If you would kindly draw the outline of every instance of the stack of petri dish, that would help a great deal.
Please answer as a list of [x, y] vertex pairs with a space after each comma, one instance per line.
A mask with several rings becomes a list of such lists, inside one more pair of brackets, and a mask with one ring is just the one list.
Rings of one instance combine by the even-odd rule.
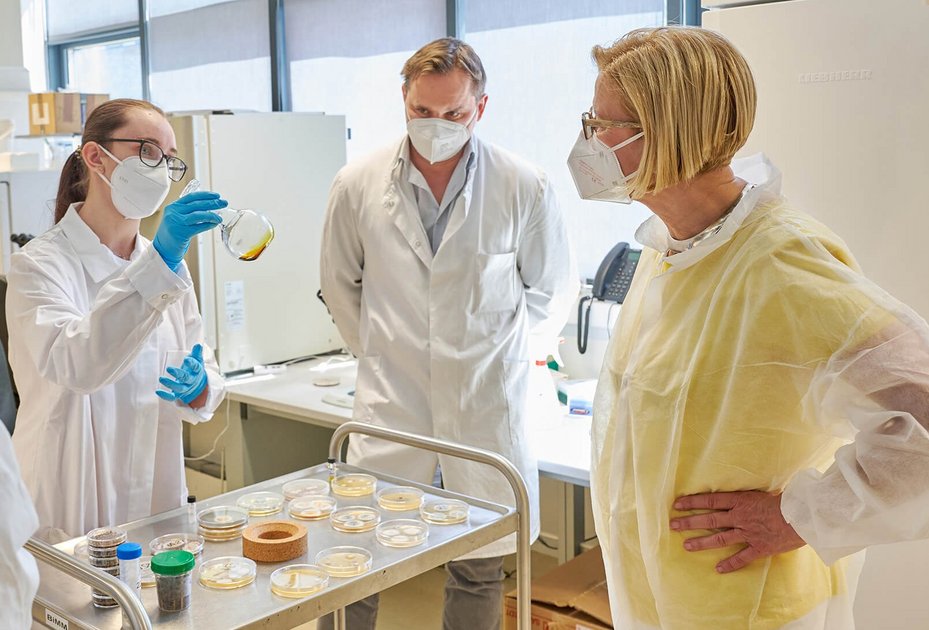
[[282, 489], [284, 498], [289, 501], [303, 496], [312, 495], [328, 495], [330, 491], [329, 483], [325, 480], [319, 479], [298, 479], [283, 484]]
[[204, 543], [204, 539], [201, 535], [186, 533], [172, 533], [155, 538], [149, 544], [149, 546], [152, 556], [165, 551], [186, 551], [197, 557], [202, 551]]
[[[89, 562], [91, 566], [98, 568], [115, 577], [119, 577], [119, 565], [116, 550], [119, 545], [126, 542], [127, 536], [126, 531], [108, 527], [102, 527], [90, 531], [87, 535], [87, 550]], [[98, 608], [111, 608], [119, 605], [107, 592], [93, 589], [92, 594], [93, 605]]]
[[327, 587], [329, 582], [329, 575], [319, 567], [311, 564], [297, 564], [286, 566], [276, 570], [270, 575], [270, 587], [272, 592], [277, 595], [290, 598], [302, 598], [317, 592]]
[[241, 537], [242, 533], [249, 523], [249, 513], [245, 509], [228, 506], [218, 506], [203, 510], [198, 513], [198, 532], [204, 539], [215, 542], [229, 541]]
[[351, 546], [337, 546], [320, 551], [316, 557], [316, 564], [332, 577], [351, 577], [363, 574], [371, 570], [373, 559], [372, 553], [363, 548]]
[[291, 517], [303, 520], [318, 520], [328, 517], [335, 509], [337, 505], [336, 499], [330, 496], [324, 495], [307, 495], [298, 497], [292, 500], [289, 505], [289, 514]]
[[373, 530], [380, 521], [380, 514], [374, 508], [363, 506], [350, 506], [334, 511], [330, 516], [330, 520], [332, 527], [338, 531], [350, 533], [356, 533], [365, 532]]
[[338, 495], [354, 497], [370, 495], [374, 493], [376, 482], [376, 477], [367, 474], [357, 473], [347, 473], [333, 478], [331, 482], [332, 492]]
[[237, 506], [247, 511], [249, 516], [266, 516], [278, 513], [283, 509], [284, 497], [281, 493], [263, 491], [258, 492], [254, 492], [243, 495], [235, 502]]
[[246, 586], [254, 581], [257, 573], [257, 566], [255, 562], [247, 558], [230, 556], [215, 558], [207, 561], [202, 564], [199, 571], [199, 581], [201, 585], [210, 588], [222, 590], [230, 590]]
[[420, 508], [420, 514], [423, 520], [429, 523], [443, 525], [449, 525], [463, 523], [468, 520], [469, 512], [469, 505], [462, 501], [454, 499], [438, 499], [425, 502]]
[[380, 489], [376, 495], [377, 501], [379, 506], [384, 509], [394, 511], [408, 511], [418, 509], [423, 502], [424, 491], [414, 487], [398, 486]]

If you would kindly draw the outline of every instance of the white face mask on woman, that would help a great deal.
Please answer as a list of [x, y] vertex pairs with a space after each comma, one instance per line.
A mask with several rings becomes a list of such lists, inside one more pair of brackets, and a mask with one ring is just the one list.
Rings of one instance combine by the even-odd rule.
[[156, 167], [151, 167], [143, 163], [139, 156], [133, 156], [120, 160], [101, 145], [100, 148], [117, 163], [109, 181], [102, 173], [96, 173], [111, 187], [111, 197], [115, 207], [126, 219], [143, 219], [155, 213], [168, 194], [170, 183], [167, 165], [164, 161]]
[[450, 159], [467, 143], [471, 136], [471, 131], [468, 127], [471, 121], [466, 124], [459, 123], [437, 118], [414, 118], [407, 121], [408, 134], [413, 145], [417, 152], [432, 164]]
[[632, 202], [628, 192], [628, 183], [635, 173], [624, 175], [615, 153], [616, 150], [631, 143], [644, 136], [644, 132], [640, 132], [628, 139], [612, 147], [608, 147], [594, 134], [588, 141], [581, 130], [577, 140], [567, 159], [567, 164], [581, 199], [608, 201], [627, 204]]

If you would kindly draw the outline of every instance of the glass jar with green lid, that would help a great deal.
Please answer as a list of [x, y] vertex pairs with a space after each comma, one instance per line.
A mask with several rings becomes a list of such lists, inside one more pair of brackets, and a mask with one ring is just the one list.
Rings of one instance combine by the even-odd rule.
[[155, 576], [159, 608], [166, 612], [173, 612], [185, 610], [190, 605], [192, 585], [192, 571], [195, 565], [195, 558], [193, 554], [187, 551], [179, 550], [160, 552], [153, 556], [151, 562], [151, 570]]

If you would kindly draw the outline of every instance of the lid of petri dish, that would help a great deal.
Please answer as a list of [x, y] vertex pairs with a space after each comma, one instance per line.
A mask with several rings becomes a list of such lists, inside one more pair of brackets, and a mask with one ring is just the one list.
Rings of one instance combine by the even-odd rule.
[[208, 529], [222, 530], [223, 529], [232, 529], [246, 525], [249, 517], [247, 510], [238, 507], [226, 506], [217, 506], [200, 511], [197, 516], [199, 526]]
[[201, 564], [199, 571], [199, 582], [205, 587], [223, 590], [228, 590], [243, 587], [253, 582], [257, 573], [257, 564], [249, 558], [228, 556], [230, 557], [220, 557], [209, 560]]
[[308, 495], [328, 495], [330, 491], [329, 483], [325, 480], [321, 479], [298, 479], [283, 484], [282, 491], [285, 499], [291, 500], [298, 497]]
[[376, 482], [376, 478], [370, 475], [359, 473], [347, 473], [349, 474], [339, 475], [332, 479], [331, 483], [332, 491], [336, 494], [343, 496], [362, 496], [374, 493]]
[[378, 505], [383, 508], [394, 511], [400, 511], [415, 510], [422, 504], [423, 500], [424, 492], [418, 488], [405, 486], [395, 486], [393, 487], [383, 488], [376, 493]]
[[143, 555], [140, 559], [141, 585], [144, 588], [155, 587], [156, 583], [154, 575], [151, 569], [151, 562], [152, 556], [148, 555]]
[[152, 558], [150, 565], [152, 572], [157, 575], [174, 576], [185, 574], [193, 569], [195, 565], [195, 558], [193, 554], [187, 551], [179, 550], [174, 551], [166, 551], [155, 554]]
[[337, 546], [320, 551], [316, 556], [316, 564], [330, 575], [334, 577], [349, 577], [363, 574], [371, 570], [373, 559], [372, 554], [364, 548], [350, 546]]
[[118, 560], [129, 560], [139, 558], [142, 556], [142, 548], [138, 543], [132, 542], [127, 542], [119, 545], [116, 552]]
[[376, 528], [376, 539], [383, 545], [402, 548], [411, 547], [424, 543], [427, 539], [429, 534], [428, 525], [422, 521], [410, 519], [396, 519], [380, 523]]
[[273, 593], [283, 597], [302, 598], [326, 588], [329, 582], [329, 575], [319, 567], [311, 564], [297, 564], [286, 566], [276, 570], [270, 575], [270, 586]]
[[330, 516], [330, 521], [333, 528], [345, 532], [364, 532], [372, 530], [380, 521], [380, 514], [376, 509], [364, 506], [350, 506], [334, 511]]
[[102, 548], [116, 547], [126, 541], [127, 535], [125, 531], [109, 527], [102, 527], [91, 530], [86, 536], [89, 547]]
[[330, 515], [335, 509], [337, 505], [336, 499], [330, 496], [324, 495], [306, 495], [294, 499], [290, 502], [289, 509], [290, 516], [298, 519], [311, 520], [321, 519]]
[[420, 514], [424, 521], [435, 524], [456, 524], [464, 522], [468, 519], [469, 509], [469, 505], [462, 501], [454, 499], [442, 499], [426, 501], [420, 508]]
[[204, 544], [204, 538], [196, 534], [186, 533], [172, 533], [155, 538], [148, 544], [153, 556], [154, 555], [161, 552], [177, 550], [184, 550], [196, 555], [201, 552]]
[[274, 492], [263, 491], [250, 493], [243, 495], [237, 500], [236, 505], [241, 508], [247, 510], [250, 516], [258, 516], [274, 514], [281, 511], [285, 497], [282, 494]]

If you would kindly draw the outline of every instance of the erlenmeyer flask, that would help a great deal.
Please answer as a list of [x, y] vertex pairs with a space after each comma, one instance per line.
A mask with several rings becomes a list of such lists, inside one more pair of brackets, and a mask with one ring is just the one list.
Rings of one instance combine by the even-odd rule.
[[[240, 260], [249, 261], [256, 260], [267, 247], [274, 237], [274, 230], [273, 226], [266, 216], [251, 209], [236, 209], [228, 207], [215, 211], [222, 217], [221, 234], [224, 245], [231, 254]], [[181, 193], [181, 197], [196, 191], [201, 187], [198, 179], [192, 179]]]

